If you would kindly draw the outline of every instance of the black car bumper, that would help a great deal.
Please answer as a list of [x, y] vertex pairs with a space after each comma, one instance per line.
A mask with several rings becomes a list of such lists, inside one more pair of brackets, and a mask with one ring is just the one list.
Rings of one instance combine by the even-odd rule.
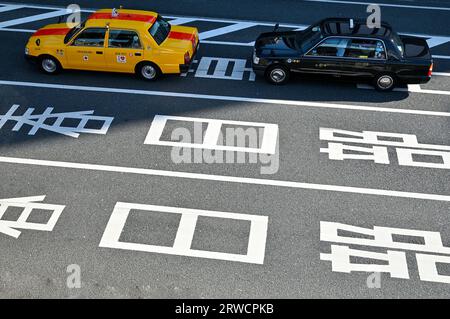
[[428, 83], [431, 79], [431, 77], [429, 76], [400, 76], [399, 79], [402, 83], [409, 84], [421, 84]]
[[267, 66], [263, 66], [255, 64], [252, 61], [252, 66], [254, 73], [258, 76], [264, 76], [266, 69]]
[[194, 51], [189, 63], [187, 64], [181, 64], [179, 65], [180, 71], [180, 73], [187, 73], [189, 70], [191, 65], [195, 58], [197, 53], [200, 46], [200, 41], [199, 41]]

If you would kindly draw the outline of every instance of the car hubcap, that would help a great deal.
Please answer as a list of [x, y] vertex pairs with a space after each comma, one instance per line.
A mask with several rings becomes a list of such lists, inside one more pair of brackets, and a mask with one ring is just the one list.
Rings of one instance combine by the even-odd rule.
[[141, 72], [142, 72], [143, 77], [147, 79], [151, 79], [155, 78], [156, 74], [156, 70], [153, 66], [149, 65], [147, 65], [143, 67]]
[[281, 69], [273, 69], [270, 74], [271, 78], [273, 81], [278, 83], [283, 81], [285, 79], [286, 75], [286, 73]]
[[42, 62], [42, 66], [45, 71], [49, 73], [52, 73], [56, 71], [57, 67], [56, 63], [51, 59], [44, 59]]
[[389, 89], [393, 84], [393, 78], [389, 76], [383, 76], [378, 79], [378, 83], [379, 87], [380, 87], [384, 89]]

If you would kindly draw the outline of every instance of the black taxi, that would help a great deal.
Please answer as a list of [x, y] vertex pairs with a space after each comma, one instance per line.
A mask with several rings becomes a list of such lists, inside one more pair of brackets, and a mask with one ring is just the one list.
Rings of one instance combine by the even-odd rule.
[[414, 84], [425, 83], [430, 80], [433, 66], [433, 62], [427, 42], [423, 38], [408, 36], [398, 35], [387, 22], [383, 22], [377, 27], [371, 28], [367, 25], [365, 20], [348, 18], [329, 18], [320, 21], [301, 31], [276, 31], [277, 25], [273, 32], [262, 33], [255, 41], [252, 62], [253, 69], [256, 74], [265, 76], [268, 81], [273, 84], [282, 84], [288, 82], [291, 72], [353, 78], [360, 80], [370, 80], [378, 91], [390, 91], [399, 83]]

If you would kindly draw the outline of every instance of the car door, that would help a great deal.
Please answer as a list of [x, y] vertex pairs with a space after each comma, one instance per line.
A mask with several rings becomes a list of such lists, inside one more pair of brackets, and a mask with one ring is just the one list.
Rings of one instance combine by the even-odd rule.
[[341, 61], [343, 75], [362, 78], [371, 78], [386, 69], [386, 61], [387, 54], [384, 42], [382, 40], [369, 38], [352, 38], [349, 42], [345, 51], [344, 57]]
[[143, 58], [143, 45], [138, 32], [134, 30], [114, 29], [110, 29], [108, 33], [108, 44], [105, 53], [106, 64], [109, 70], [119, 72], [134, 72], [136, 66]]
[[87, 28], [82, 31], [68, 44], [66, 49], [67, 55], [67, 64], [69, 68], [87, 70], [105, 70], [106, 68], [104, 51], [106, 31], [106, 28]]
[[345, 51], [347, 45], [348, 39], [343, 37], [327, 37], [307, 52], [300, 60], [299, 66], [297, 68], [300, 72], [307, 73], [325, 74], [329, 75], [340, 76], [342, 72], [340, 63]]

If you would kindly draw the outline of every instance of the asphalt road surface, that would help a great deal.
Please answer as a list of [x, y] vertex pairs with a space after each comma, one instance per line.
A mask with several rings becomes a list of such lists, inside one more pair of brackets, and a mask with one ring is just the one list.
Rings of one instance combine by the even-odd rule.
[[[286, 30], [299, 29], [327, 16], [367, 16], [365, 1], [346, 3], [342, 1], [226, 1], [152, 1], [151, 5], [121, 1], [123, 7], [155, 10], [182, 25], [198, 26], [202, 45], [190, 72], [179, 76], [167, 76], [152, 84], [128, 75], [74, 71], [47, 77], [22, 59], [25, 43], [33, 31], [58, 19], [44, 16], [73, 1], [29, 1], [25, 3], [0, 2], [0, 251], [0, 298], [448, 298], [450, 294], [450, 66], [450, 1], [390, 1], [388, 6], [382, 6], [382, 18], [390, 22], [399, 33], [420, 35], [427, 39], [434, 57], [436, 73], [428, 84], [400, 87], [391, 93], [378, 93], [366, 84], [295, 77], [287, 86], [271, 86], [251, 72], [252, 42], [260, 32], [271, 30], [276, 21]], [[115, 1], [78, 1], [85, 15], [96, 8], [119, 6]], [[227, 137], [231, 129], [241, 129], [247, 139], [243, 149], [232, 149], [242, 135]]]

